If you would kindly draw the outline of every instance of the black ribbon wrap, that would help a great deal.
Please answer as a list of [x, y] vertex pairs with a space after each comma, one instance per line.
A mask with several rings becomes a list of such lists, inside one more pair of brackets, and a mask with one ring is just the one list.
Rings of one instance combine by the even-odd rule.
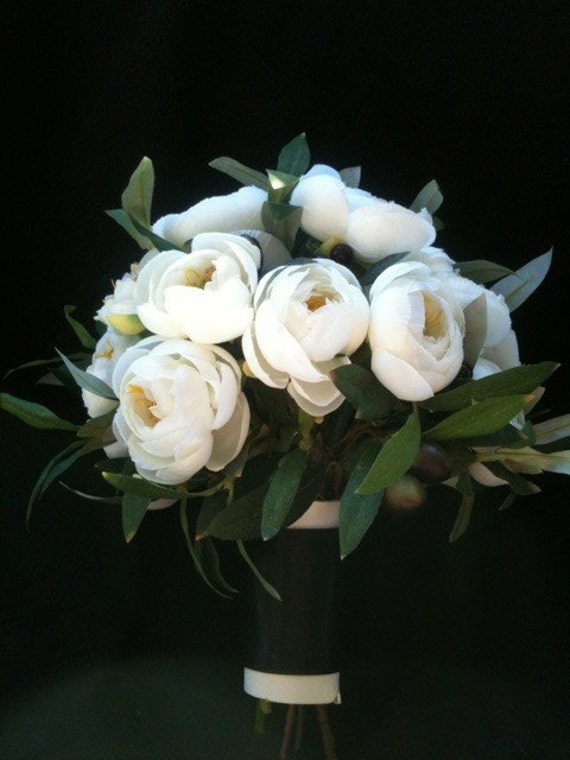
[[337, 528], [315, 529], [300, 528], [283, 530], [268, 541], [256, 541], [250, 551], [251, 556], [264, 578], [275, 587], [283, 601], [276, 600], [256, 579], [252, 591], [253, 630], [249, 649], [246, 653], [246, 667], [260, 672], [293, 675], [321, 675], [339, 671], [338, 580], [340, 559]]

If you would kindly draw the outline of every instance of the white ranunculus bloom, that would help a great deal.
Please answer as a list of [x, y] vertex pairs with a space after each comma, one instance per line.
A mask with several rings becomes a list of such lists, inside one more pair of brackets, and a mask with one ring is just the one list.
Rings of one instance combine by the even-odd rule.
[[406, 252], [417, 252], [435, 241], [436, 232], [431, 220], [431, 216], [425, 211], [415, 212], [396, 203], [379, 200], [356, 209], [348, 215], [345, 240], [354, 250], [356, 258], [364, 263], [371, 264], [391, 254]]
[[141, 269], [136, 284], [135, 295], [139, 319], [150, 331], [167, 338], [184, 337], [203, 343], [220, 343], [241, 336], [250, 323], [253, 315], [252, 300], [258, 277], [257, 271], [260, 263], [260, 249], [242, 236], [225, 233], [203, 233], [194, 238], [190, 254], [172, 250], [158, 253]]
[[[119, 358], [126, 350], [137, 342], [137, 337], [120, 334], [112, 329], [108, 329], [98, 340], [89, 365], [85, 371], [103, 381], [111, 387], [113, 372]], [[117, 400], [104, 398], [90, 391], [82, 389], [82, 399], [89, 417], [93, 418], [101, 416], [116, 408], [118, 404]]]
[[326, 259], [316, 259], [308, 263], [280, 267], [265, 275], [260, 281], [254, 299], [255, 316], [253, 322], [243, 335], [242, 344], [245, 359], [252, 374], [271, 387], [286, 388], [301, 408], [313, 416], [322, 416], [338, 408], [344, 399], [330, 378], [329, 373], [337, 367], [350, 362], [348, 358], [364, 341], [367, 333], [369, 308], [367, 300], [355, 276], [345, 267]]
[[138, 318], [134, 294], [135, 293], [137, 265], [133, 265], [130, 272], [125, 273], [119, 280], [115, 281], [113, 293], [104, 297], [103, 304], [97, 312], [95, 318], [116, 331], [128, 335], [137, 335], [144, 331], [144, 327]]
[[447, 281], [433, 275], [429, 267], [421, 262], [403, 261], [389, 267], [377, 277], [370, 289], [370, 317], [369, 340], [372, 353], [371, 368], [380, 382], [400, 399], [411, 401], [425, 400], [446, 386], [454, 379], [462, 364], [464, 319], [462, 308], [454, 301], [452, 289], [445, 286]]
[[113, 431], [118, 441], [124, 445], [139, 474], [146, 479], [165, 485], [173, 485], [185, 482], [204, 467], [212, 471], [219, 471], [239, 453], [248, 434], [250, 414], [246, 398], [240, 388], [241, 373], [238, 365], [231, 355], [221, 347], [201, 345], [181, 339], [161, 340], [153, 336], [128, 349], [119, 359], [113, 375], [113, 387], [121, 403], [113, 420]]
[[432, 274], [443, 279], [456, 274], [455, 269], [457, 265], [455, 261], [442, 249], [434, 246], [425, 246], [422, 250], [406, 256], [401, 259], [401, 261], [415, 261], [420, 262], [428, 266]]
[[427, 265], [433, 275], [442, 281], [442, 286], [449, 292], [453, 294], [453, 298], [464, 311], [472, 303], [481, 296], [485, 298], [486, 331], [479, 359], [481, 365], [477, 368], [473, 368], [475, 380], [478, 372], [484, 372], [484, 363], [488, 361], [498, 368], [491, 371], [502, 370], [520, 365], [517, 338], [511, 327], [511, 318], [509, 309], [504, 297], [458, 274], [455, 269], [456, 264], [442, 249], [429, 247], [420, 252], [406, 256], [402, 261], [416, 261]]
[[521, 364], [517, 337], [514, 329], [509, 329], [504, 339], [494, 345], [484, 347], [476, 364], [473, 371], [475, 378], [479, 362], [485, 362], [490, 363], [500, 371], [519, 366]]
[[316, 166], [300, 179], [292, 193], [291, 204], [302, 207], [301, 226], [304, 231], [318, 240], [331, 245], [337, 242], [343, 242], [351, 246], [357, 259], [366, 264], [371, 264], [393, 253], [416, 252], [432, 244], [437, 235], [430, 215], [425, 209], [417, 213], [395, 203], [378, 198], [363, 190], [346, 186], [337, 171], [325, 166]]
[[483, 349], [491, 348], [503, 342], [507, 337], [511, 329], [511, 319], [509, 309], [504, 297], [467, 278], [455, 274], [447, 287], [452, 288], [455, 298], [464, 310], [481, 295], [485, 295], [487, 319], [487, 331], [483, 346]]
[[154, 233], [167, 240], [180, 249], [184, 249], [194, 237], [203, 232], [234, 232], [241, 229], [263, 229], [261, 214], [263, 204], [267, 199], [267, 193], [262, 189], [252, 186], [246, 186], [230, 194], [206, 198], [180, 213], [169, 214], [158, 219], [151, 227]]

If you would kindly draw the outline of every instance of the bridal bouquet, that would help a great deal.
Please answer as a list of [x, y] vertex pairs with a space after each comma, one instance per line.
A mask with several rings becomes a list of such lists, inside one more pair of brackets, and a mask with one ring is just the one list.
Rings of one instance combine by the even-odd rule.
[[69, 385], [81, 395], [86, 420], [80, 425], [62, 418], [43, 406], [3, 392], [0, 407], [36, 428], [69, 431], [70, 444], [45, 466], [31, 495], [27, 514], [47, 489], [82, 458], [89, 457], [102, 476], [100, 493], [75, 492], [81, 497], [119, 505], [126, 541], [132, 540], [149, 509], [175, 505], [197, 571], [221, 594], [233, 593], [221, 571], [216, 541], [232, 540], [270, 595], [279, 593], [258, 571], [247, 549], [248, 540], [271, 538], [298, 519], [315, 500], [339, 500], [339, 555], [344, 558], [358, 546], [382, 504], [421, 505], [432, 484], [443, 484], [457, 492], [458, 516], [449, 536], [453, 541], [466, 529], [475, 498], [488, 487], [504, 486], [505, 503], [539, 490], [531, 478], [545, 471], [570, 474], [570, 414], [547, 420], [536, 409], [548, 377], [559, 367], [556, 362], [522, 365], [510, 315], [543, 282], [552, 258], [549, 250], [515, 272], [488, 260], [458, 261], [435, 245], [442, 195], [435, 180], [424, 186], [409, 209], [359, 187], [361, 169], [312, 164], [304, 133], [280, 150], [276, 168], [261, 173], [225, 156], [210, 163], [243, 186], [225, 195], [205, 198], [186, 210], [152, 220], [154, 173], [150, 159], [142, 158], [122, 195], [122, 207], [108, 212], [140, 247], [127, 268], [118, 263], [112, 292], [104, 296], [91, 329], [86, 329], [66, 306], [66, 317], [82, 347], [73, 357], [60, 353], [45, 362], [44, 382]]

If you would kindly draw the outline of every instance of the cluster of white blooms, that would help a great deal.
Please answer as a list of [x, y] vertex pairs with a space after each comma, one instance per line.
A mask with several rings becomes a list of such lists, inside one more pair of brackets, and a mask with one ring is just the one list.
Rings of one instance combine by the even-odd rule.
[[[290, 204], [301, 208], [300, 228], [322, 246], [320, 255], [297, 262], [282, 242], [264, 229], [262, 211], [268, 192], [256, 187], [244, 187], [234, 193], [204, 199], [184, 212], [165, 216], [153, 223], [153, 233], [172, 243], [172, 250], [150, 251], [117, 282], [113, 293], [106, 297], [96, 317], [107, 326], [87, 370], [112, 386], [117, 400], [99, 399], [87, 390], [82, 393], [90, 417], [116, 409], [113, 425], [116, 442], [106, 450], [111, 455], [128, 454], [142, 477], [165, 485], [185, 482], [203, 467], [217, 472], [238, 455], [248, 434], [250, 411], [243, 391], [244, 373], [271, 387], [285, 389], [300, 408], [317, 419], [337, 409], [345, 399], [330, 375], [367, 341], [371, 352], [371, 369], [381, 383], [403, 401], [423, 401], [451, 383], [464, 363], [465, 309], [483, 295], [487, 327], [475, 376], [519, 364], [518, 349], [504, 298], [459, 275], [452, 259], [433, 245], [437, 233], [428, 210], [416, 212], [343, 183], [340, 173], [328, 166], [316, 165], [300, 178], [291, 195]], [[406, 254], [380, 272], [372, 283], [364, 287], [349, 267], [327, 256], [337, 244], [349, 246], [356, 262], [365, 269], [393, 254]]]

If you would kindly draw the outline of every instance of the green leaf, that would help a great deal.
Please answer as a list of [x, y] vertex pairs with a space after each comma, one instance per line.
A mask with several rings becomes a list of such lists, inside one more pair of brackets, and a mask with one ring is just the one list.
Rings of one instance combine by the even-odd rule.
[[371, 467], [359, 486], [356, 490], [357, 494], [370, 494], [377, 493], [396, 481], [409, 469], [413, 462], [420, 444], [421, 434], [419, 415], [416, 406], [404, 425], [385, 442], [376, 457]]
[[555, 362], [543, 362], [532, 365], [523, 365], [502, 371], [477, 380], [473, 380], [449, 391], [440, 392], [431, 398], [421, 402], [420, 406], [434, 412], [451, 411], [457, 410], [469, 405], [473, 402], [500, 396], [531, 393], [539, 387], [560, 365]]
[[502, 511], [509, 509], [516, 500], [516, 495], [511, 489], [497, 510]]
[[307, 453], [296, 448], [282, 456], [277, 467], [271, 478], [268, 491], [264, 498], [262, 515], [261, 532], [264, 539], [270, 538], [279, 532], [288, 514], [307, 464]]
[[359, 365], [351, 363], [337, 368], [330, 374], [335, 385], [347, 399], [356, 411], [357, 418], [367, 420], [380, 419], [390, 413], [396, 402], [396, 397], [382, 385], [371, 371]]
[[492, 286], [491, 290], [498, 294], [503, 295], [511, 312], [520, 306], [539, 286], [543, 281], [550, 267], [552, 258], [552, 248], [550, 250], [532, 260], [512, 274], [500, 280]]
[[33, 505], [43, 494], [53, 481], [74, 464], [84, 453], [81, 441], [75, 441], [60, 452], [45, 466], [36, 483], [33, 489], [28, 502], [26, 514], [26, 524], [29, 524]]
[[[204, 537], [200, 541], [196, 541], [194, 545], [201, 563], [203, 569], [204, 575], [217, 590], [223, 589], [234, 594], [238, 593], [238, 589], [230, 585], [222, 574], [219, 556], [217, 549], [213, 541], [208, 537]], [[231, 599], [231, 596], [226, 597]]]
[[150, 499], [144, 496], [138, 495], [132, 492], [125, 492], [122, 497], [122, 525], [124, 537], [128, 544], [133, 539], [143, 519], [146, 514]]
[[[226, 598], [233, 598], [220, 589], [212, 580], [204, 564], [204, 553], [192, 539], [189, 528], [187, 514], [187, 504], [186, 499], [182, 499], [180, 505], [180, 519], [181, 525], [186, 542], [196, 570], [210, 588], [220, 595]], [[207, 558], [207, 563], [210, 558]]]
[[533, 447], [541, 453], [556, 453], [570, 449], [570, 436], [566, 436], [561, 438], [544, 443], [534, 443]]
[[296, 426], [296, 421], [288, 395], [283, 393], [282, 389], [273, 388], [266, 385], [262, 382], [252, 378], [251, 383], [248, 383], [247, 389], [251, 394], [253, 405], [263, 420], [267, 422], [273, 431], [280, 424], [292, 424]]
[[[295, 218], [302, 213], [302, 208], [284, 202], [271, 200], [264, 203], [262, 211], [262, 214], [268, 211], [272, 219], [275, 224], [283, 224], [290, 218]], [[294, 264], [299, 262], [290, 262]]]
[[443, 221], [439, 217], [434, 214], [432, 214], [432, 224], [435, 230], [439, 231], [445, 228], [445, 225]]
[[341, 498], [340, 505], [339, 532], [340, 551], [342, 559], [352, 552], [359, 544], [376, 517], [382, 498], [382, 492], [376, 492], [372, 494], [359, 494], [356, 489], [372, 466], [378, 452], [377, 444], [369, 439], [362, 447], [362, 452], [358, 461], [350, 476]]
[[464, 360], [469, 367], [474, 367], [484, 344], [487, 332], [487, 300], [483, 293], [467, 306], [464, 311], [465, 325], [465, 335], [463, 347], [464, 355]]
[[321, 432], [324, 448], [329, 449], [337, 445], [345, 436], [349, 431], [354, 421], [355, 417], [354, 408], [346, 399], [337, 410], [326, 415], [321, 426]]
[[315, 499], [320, 496], [325, 480], [327, 469], [326, 463], [323, 461], [308, 466], [303, 473], [298, 487], [283, 525], [289, 525], [303, 515]]
[[210, 524], [216, 516], [222, 512], [227, 507], [228, 501], [228, 491], [225, 489], [219, 489], [203, 499], [201, 506], [198, 513], [196, 524], [196, 535], [197, 539], [201, 539], [208, 534]]
[[123, 209], [109, 209], [105, 211], [108, 216], [120, 225], [137, 243], [142, 249], [150, 250], [152, 246], [146, 237], [139, 234], [130, 217], [125, 212]]
[[421, 189], [409, 208], [416, 213], [425, 208], [432, 215], [441, 205], [443, 201], [443, 196], [436, 180], [434, 178]]
[[122, 205], [120, 209], [107, 210], [106, 214], [123, 227], [127, 232], [138, 244], [142, 249], [149, 249], [153, 247], [146, 236], [139, 233], [136, 227], [135, 222], [147, 229], [151, 224], [151, 207], [154, 184], [154, 171], [151, 160], [144, 157], [131, 176], [130, 180], [121, 197]]
[[83, 389], [91, 392], [97, 395], [110, 400], [118, 400], [112, 389], [103, 381], [99, 378], [79, 368], [75, 365], [62, 353], [56, 349], [63, 362], [77, 384]]
[[361, 166], [353, 166], [351, 167], [345, 167], [339, 171], [340, 177], [342, 181], [347, 187], [352, 188], [358, 188], [360, 184], [361, 178]]
[[462, 493], [462, 500], [453, 526], [452, 527], [449, 537], [449, 542], [452, 543], [458, 540], [466, 531], [471, 519], [473, 504], [474, 506], [474, 495], [467, 493]]
[[497, 477], [507, 482], [515, 495], [532, 495], [537, 493], [537, 487], [531, 482], [525, 479], [521, 474], [511, 471], [500, 462], [489, 462], [485, 462], [485, 466]]
[[494, 448], [498, 447], [519, 448], [530, 445], [532, 442], [530, 441], [526, 430], [517, 427], [511, 424], [508, 424], [498, 430], [486, 435], [467, 435], [459, 440], [461, 447], [469, 448], [476, 447], [490, 447]]
[[263, 500], [268, 488], [268, 483], [264, 482], [229, 504], [212, 519], [207, 528], [207, 533], [211, 536], [225, 540], [246, 540], [257, 539], [261, 537], [261, 521]]
[[310, 163], [310, 152], [306, 138], [306, 134], [303, 132], [296, 137], [283, 147], [279, 154], [277, 168], [279, 172], [299, 177], [303, 175], [308, 168]]
[[492, 281], [513, 273], [513, 270], [491, 261], [485, 260], [474, 260], [464, 262], [458, 261], [454, 263], [458, 270], [460, 275], [469, 279], [478, 284], [483, 284], [487, 282]]
[[[207, 527], [207, 533], [214, 537], [226, 540], [252, 540], [261, 538], [261, 525], [264, 499], [269, 487], [269, 483], [267, 479], [266, 457], [259, 457], [248, 464], [265, 480], [246, 491], [243, 495], [233, 501], [215, 515]], [[306, 468], [288, 511], [285, 522], [289, 524], [306, 511], [308, 507], [316, 497], [322, 486], [326, 470], [326, 464], [322, 462]], [[251, 484], [251, 477], [246, 480]], [[244, 478], [239, 478], [238, 484]]]
[[495, 398], [489, 398], [475, 403], [452, 414], [424, 432], [424, 436], [427, 440], [436, 441], [447, 441], [478, 437], [498, 431], [505, 426], [526, 406], [527, 396], [522, 394], [517, 394]]
[[268, 178], [262, 173], [256, 170], [252, 169], [229, 157], [223, 156], [215, 159], [209, 162], [209, 166], [226, 174], [244, 185], [248, 186], [252, 185], [269, 192], [270, 185]]
[[[110, 430], [116, 410], [112, 409], [108, 413], [99, 415], [99, 417], [91, 417], [85, 422], [81, 426], [77, 432], [77, 438], [104, 438]], [[106, 444], [110, 442], [106, 440]]]
[[361, 283], [364, 287], [372, 284], [380, 274], [394, 264], [399, 262], [403, 258], [408, 255], [407, 251], [398, 253], [390, 254], [372, 265], [360, 279]]
[[147, 500], [153, 500], [162, 498], [175, 499], [180, 499], [183, 492], [177, 488], [160, 485], [147, 480], [139, 476], [132, 476], [104, 471], [102, 474], [103, 478], [111, 485], [121, 491], [127, 493], [131, 493]]
[[73, 329], [81, 344], [85, 349], [92, 350], [96, 347], [97, 339], [90, 335], [90, 334], [82, 324], [71, 316], [76, 307], [72, 305], [66, 305], [64, 308], [64, 313], [67, 320]]
[[277, 591], [263, 576], [258, 569], [249, 555], [242, 540], [237, 541], [238, 550], [250, 568], [257, 579], [268, 593], [278, 601], [282, 601], [281, 597]]
[[79, 430], [80, 426], [61, 418], [46, 407], [40, 404], [21, 399], [3, 391], [0, 395], [0, 409], [18, 418], [28, 425], [37, 429], [52, 430], [56, 429], [73, 431], [75, 432]]
[[133, 217], [129, 217], [137, 233], [150, 243], [150, 248], [155, 248], [159, 251], [178, 250], [182, 251], [184, 250], [170, 241], [154, 233], [149, 224], [142, 224], [140, 221]]
[[121, 504], [121, 497], [117, 495], [109, 495], [105, 496], [97, 494], [93, 494], [78, 490], [71, 487], [63, 481], [59, 481], [59, 483], [64, 489], [85, 500], [92, 501], [103, 504]]
[[131, 176], [128, 184], [121, 196], [122, 207], [128, 217], [136, 221], [145, 226], [150, 226], [151, 220], [151, 208], [154, 185], [154, 169], [151, 160], [145, 155]]
[[281, 203], [271, 203], [267, 200], [262, 207], [262, 222], [265, 230], [279, 239], [290, 250], [292, 249], [300, 224], [302, 213], [302, 209], [293, 205]]
[[[269, 179], [270, 185], [268, 196], [268, 202], [272, 205], [288, 207], [288, 200], [293, 190], [299, 181], [297, 177], [273, 170], [267, 170], [267, 174]], [[297, 208], [295, 205], [290, 208]]]
[[129, 216], [123, 209], [106, 210], [106, 214], [119, 224], [139, 245], [142, 248], [148, 250], [155, 248], [160, 251], [167, 250], [182, 250], [175, 244], [155, 234], [149, 225], [141, 223], [133, 217]]

